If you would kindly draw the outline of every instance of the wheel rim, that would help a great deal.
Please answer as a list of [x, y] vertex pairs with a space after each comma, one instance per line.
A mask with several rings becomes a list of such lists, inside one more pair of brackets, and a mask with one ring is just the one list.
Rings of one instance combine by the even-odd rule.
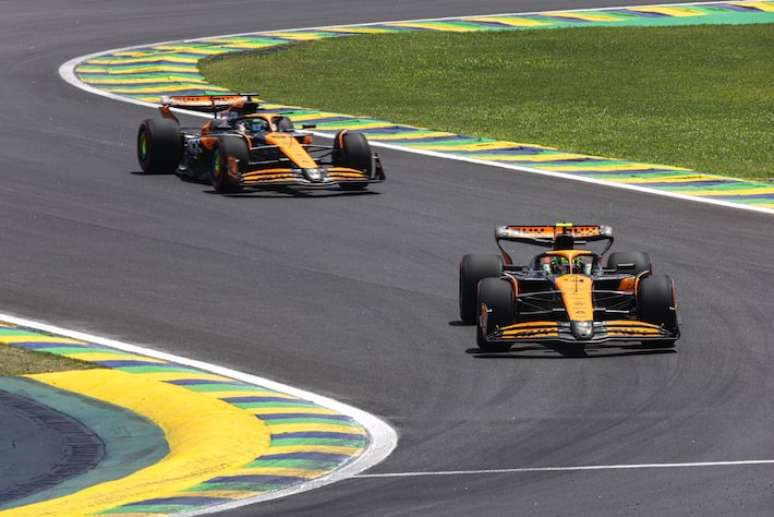
[[140, 135], [139, 144], [139, 153], [141, 160], [147, 159], [147, 134], [144, 130]]
[[222, 174], [222, 168], [219, 150], [216, 149], [213, 155], [213, 161], [214, 159], [213, 168], [213, 174], [216, 179], [220, 178]]

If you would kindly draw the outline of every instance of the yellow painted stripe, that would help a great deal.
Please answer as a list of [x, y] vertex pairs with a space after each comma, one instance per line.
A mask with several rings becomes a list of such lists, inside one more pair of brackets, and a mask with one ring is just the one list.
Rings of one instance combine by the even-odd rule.
[[501, 149], [505, 148], [522, 146], [526, 147], [550, 150], [554, 150], [554, 148], [537, 145], [512, 142], [499, 141], [497, 142], [489, 142], [468, 144], [450, 145], [441, 145], [429, 143], [427, 144], [413, 143], [408, 145], [412, 148], [425, 150], [454, 151], [484, 151]]
[[161, 76], [150, 78], [135, 78], [124, 76], [105, 78], [87, 78], [81, 77], [82, 80], [92, 85], [104, 85], [119, 84], [123, 85], [132, 84], [157, 83], [179, 83], [183, 82], [199, 84], [201, 86], [207, 86], [209, 83], [203, 79], [192, 78], [185, 76], [161, 75]]
[[735, 1], [731, 2], [727, 2], [733, 5], [737, 5], [745, 7], [752, 7], [752, 8], [767, 12], [774, 12], [774, 2], [756, 1], [750, 1], [752, 2], [744, 1]]
[[200, 90], [204, 89], [211, 91], [228, 92], [229, 90], [225, 88], [208, 85], [185, 83], [177, 83], [168, 85], [141, 87], [123, 87], [119, 86], [105, 87], [104, 90], [114, 93], [139, 94], [173, 92], [183, 90]]
[[321, 29], [327, 32], [344, 33], [369, 34], [390, 34], [394, 32], [388, 29], [381, 28], [375, 27], [328, 27]]
[[386, 23], [385, 26], [390, 26], [421, 29], [426, 29], [447, 32], [477, 32], [481, 30], [473, 27], [458, 26], [436, 22], [427, 21], [429, 22], [400, 22]]
[[[594, 157], [583, 155], [568, 153], [551, 153], [532, 155], [522, 155], [516, 154], [512, 155], [490, 154], [481, 153], [470, 157], [473, 158], [491, 161], [507, 161], [530, 162], [549, 162], [575, 159], [588, 158], [601, 159], [598, 157]], [[577, 163], [573, 167], [578, 167]]]
[[355, 447], [334, 446], [316, 445], [293, 445], [291, 446], [273, 446], [269, 449], [271, 454], [284, 454], [300, 452], [316, 452], [346, 455], [356, 455], [363, 448]]
[[[619, 171], [623, 172], [633, 170], [639, 170], [647, 168], [654, 168], [668, 170], [690, 170], [669, 166], [665, 166], [649, 164], [629, 163], [624, 164], [601, 166], [593, 166], [589, 164], [583, 164], [539, 167], [543, 170], [554, 171], [563, 171], [580, 169], [581, 168], [589, 172], [599, 171], [602, 172], [611, 172]], [[616, 179], [610, 177], [609, 181], [616, 181]]]
[[615, 179], [617, 183], [640, 183], [644, 184], [653, 183], [674, 183], [676, 184], [697, 181], [701, 181], [714, 180], [719, 179], [715, 176], [704, 175], [696, 174], [687, 174], [689, 175], [672, 176], [665, 178], [654, 178], [632, 177], [619, 179]]
[[629, 7], [628, 10], [639, 12], [662, 14], [674, 17], [682, 17], [705, 16], [704, 12], [684, 7], [645, 6], [639, 6], [637, 7]]
[[[407, 131], [406, 133], [394, 134], [369, 134], [367, 138], [374, 140], [385, 141], [389, 141], [407, 139], [429, 138], [442, 137], [453, 137], [457, 135], [451, 133], [443, 132], [431, 131], [427, 131], [415, 132]], [[410, 144], [412, 147], [420, 144]]]
[[358, 122], [352, 123], [345, 121], [327, 124], [325, 124], [325, 129], [371, 129], [391, 127], [393, 124], [385, 122], [378, 122], [366, 123]]
[[464, 18], [466, 21], [498, 23], [516, 27], [526, 27], [547, 25], [548, 23], [531, 19], [512, 16], [477, 16], [475, 17], [468, 17]]
[[589, 12], [585, 13], [579, 12], [547, 12], [542, 14], [557, 17], [594, 22], [611, 22], [620, 20], [620, 18], [612, 15], [607, 14], [593, 13]]
[[208, 48], [204, 47], [177, 45], [159, 45], [161, 46], [151, 47], [158, 50], [164, 50], [176, 52], [182, 52], [206, 56], [226, 53], [226, 51], [215, 46]]
[[309, 120], [320, 119], [330, 117], [341, 117], [342, 115], [337, 113], [323, 112], [317, 112], [315, 113], [299, 115], [294, 115], [290, 118], [295, 122], [301, 122]]
[[326, 424], [318, 423], [296, 423], [294, 424], [286, 424], [272, 425], [268, 426], [272, 434], [303, 432], [312, 432], [316, 431], [325, 432], [356, 434], [365, 434], [364, 429], [357, 425]]
[[109, 73], [112, 75], [127, 75], [143, 73], [164, 72], [185, 72], [198, 73], [198, 68], [193, 65], [184, 65], [136, 65], [126, 69], [99, 67], [93, 67], [82, 65], [76, 68], [76, 72], [81, 73]]
[[312, 41], [319, 40], [323, 38], [321, 35], [313, 33], [306, 33], [284, 32], [269, 32], [261, 34], [264, 36], [281, 38], [296, 41]]
[[145, 356], [127, 353], [97, 352], [92, 351], [90, 352], [71, 352], [64, 354], [68, 357], [77, 359], [88, 362], [110, 361], [121, 360], [128, 360], [150, 362], [160, 364], [167, 364], [163, 361]]
[[30, 342], [39, 343], [57, 343], [83, 345], [85, 342], [74, 339], [62, 337], [50, 336], [44, 336], [37, 334], [34, 335], [20, 336], [4, 336], [0, 337], [0, 343], [9, 344]]
[[716, 196], [751, 195], [774, 195], [774, 188], [760, 187], [756, 188], [725, 189], [721, 190], [703, 190], [681, 191], [682, 193], [693, 196], [711, 197]]
[[251, 49], [260, 49], [279, 45], [272, 43], [266, 42], [262, 43], [258, 42], [238, 42], [236, 43], [231, 43], [222, 45], [227, 48], [244, 49], [248, 50]]
[[152, 421], [164, 431], [170, 452], [160, 462], [120, 479], [99, 484], [69, 495], [7, 511], [4, 515], [16, 517], [27, 516], [36, 517], [91, 514], [144, 499], [173, 496], [188, 488], [218, 476], [228, 475], [267, 451], [269, 444], [269, 434], [265, 425], [252, 415], [222, 402], [201, 396], [184, 388], [163, 383], [149, 382], [146, 376], [138, 376], [115, 370], [90, 370], [37, 374], [28, 377], [52, 386], [123, 407]]
[[112, 52], [112, 55], [116, 56], [131, 57], [137, 57], [151, 55], [155, 55], [155, 53], [151, 51], [145, 50], [124, 50]]
[[[256, 495], [262, 492], [254, 491], [219, 490], [207, 490], [203, 491], [191, 491], [180, 494], [181, 496], [194, 497], [217, 497], [232, 500], [248, 498]], [[116, 515], [122, 517], [130, 514], [121, 513]], [[143, 513], [142, 516], [146, 517], [153, 514], [147, 514]]]
[[86, 62], [89, 64], [124, 65], [138, 64], [145, 63], [150, 64], [161, 61], [189, 64], [196, 64], [201, 59], [197, 58], [175, 56], [173, 55], [157, 55], [133, 58], [129, 58], [117, 59], [113, 57], [94, 58]]

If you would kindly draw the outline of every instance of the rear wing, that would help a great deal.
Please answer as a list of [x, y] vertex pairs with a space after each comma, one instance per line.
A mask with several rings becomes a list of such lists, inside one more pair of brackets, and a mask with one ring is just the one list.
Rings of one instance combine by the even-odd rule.
[[562, 250], [573, 249], [575, 244], [584, 244], [594, 241], [608, 240], [607, 246], [601, 254], [605, 254], [611, 247], [614, 240], [612, 227], [603, 225], [576, 225], [569, 223], [558, 223], [554, 225], [532, 226], [500, 226], [495, 229], [495, 239], [505, 259], [508, 254], [503, 250], [500, 241], [508, 241], [547, 247], [551, 247], [555, 250]]
[[209, 95], [187, 96], [161, 96], [161, 109], [177, 108], [208, 113], [215, 113], [229, 109], [235, 108], [253, 112], [258, 108], [260, 100], [256, 94], [236, 94], [232, 95]]

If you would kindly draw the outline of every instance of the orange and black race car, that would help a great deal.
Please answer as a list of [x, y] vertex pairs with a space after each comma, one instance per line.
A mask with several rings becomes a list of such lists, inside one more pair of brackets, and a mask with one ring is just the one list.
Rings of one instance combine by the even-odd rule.
[[[228, 95], [224, 96], [178, 96], [164, 97], [159, 108], [162, 118], [143, 120], [137, 135], [137, 156], [143, 172], [153, 174], [176, 174], [183, 179], [210, 182], [218, 193], [235, 193], [245, 190], [286, 190], [339, 188], [345, 190], [365, 190], [369, 184], [384, 181], [385, 175], [380, 159], [371, 149], [363, 134], [344, 130], [337, 133], [332, 146], [315, 145], [307, 132], [296, 132], [290, 119], [269, 110], [263, 110], [253, 95]], [[181, 128], [172, 108], [212, 113], [214, 117], [199, 128]], [[302, 126], [309, 130], [315, 126]]]
[[[608, 226], [560, 224], [545, 226], [505, 226], [496, 228], [495, 236], [500, 255], [465, 255], [461, 261], [459, 273], [459, 304], [461, 321], [470, 324], [477, 323], [477, 339], [480, 350], [488, 352], [508, 351], [513, 343], [528, 342], [569, 343], [580, 345], [610, 341], [635, 341], [657, 348], [671, 348], [680, 335], [676, 311], [675, 283], [668, 275], [654, 275], [650, 256], [642, 252], [611, 252], [604, 267], [603, 256], [613, 245], [612, 228]], [[526, 265], [515, 265], [510, 255], [501, 244], [508, 241], [552, 248], [536, 256]], [[606, 241], [606, 246], [600, 254], [576, 248], [575, 244], [585, 244], [594, 241]]]

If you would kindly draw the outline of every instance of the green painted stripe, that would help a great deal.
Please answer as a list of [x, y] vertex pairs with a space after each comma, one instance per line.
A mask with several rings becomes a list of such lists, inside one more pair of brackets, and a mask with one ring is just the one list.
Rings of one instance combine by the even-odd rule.
[[126, 366], [115, 368], [114, 369], [136, 374], [166, 372], [178, 372], [183, 373], [187, 372], [194, 373], [201, 373], [201, 371], [196, 369], [168, 364], [161, 364], [157, 366], [156, 365], [150, 366], [151, 365], [134, 366]]
[[174, 513], [193, 509], [193, 505], [175, 504], [169, 504], [165, 505], [136, 505], [119, 507], [98, 513], [101, 515], [115, 514], [132, 513], [132, 514], [139, 513], [164, 514]]
[[243, 384], [235, 383], [231, 384], [219, 384], [215, 383], [211, 384], [207, 384], [185, 385], [184, 387], [192, 391], [205, 392], [238, 391], [245, 392], [267, 392], [272, 391], [265, 388]]
[[[747, 182], [731, 180], [728, 181], [721, 184], [706, 186], [700, 184], [689, 188], [694, 190], [699, 189], [703, 191], [713, 191], [722, 192], [730, 190], [745, 190], [749, 189], [770, 190], [774, 187], [774, 185], [768, 185], [760, 183]], [[679, 184], [674, 187], [674, 190], [685, 190], [689, 189], [688, 187], [680, 186]], [[714, 179], [710, 179], [710, 181], [714, 181]]]
[[[339, 466], [341, 462], [335, 461], [327, 461], [296, 459], [272, 460], [263, 460], [259, 459], [250, 463], [244, 467], [245, 469], [254, 468], [266, 468], [270, 467], [287, 468], [307, 470], [330, 470]], [[268, 452], [271, 453], [270, 449]]]
[[57, 355], [84, 354], [93, 354], [98, 353], [122, 355], [128, 354], [120, 350], [87, 346], [57, 347], [51, 347], [35, 348], [34, 351], [44, 352]]
[[194, 486], [184, 491], [185, 492], [193, 492], [220, 491], [226, 489], [230, 491], [259, 492], [268, 491], [276, 488], [276, 486], [273, 487], [264, 485], [259, 485], [252, 483], [246, 483], [231, 482], [227, 483], [202, 483]]
[[283, 446], [308, 445], [312, 446], [317, 445], [361, 448], [367, 440], [365, 436], [361, 439], [347, 439], [325, 438], [284, 438], [274, 435], [271, 440], [272, 446]]
[[288, 399], [288, 402], [244, 402], [230, 403], [236, 406], [244, 409], [257, 408], [283, 408], [306, 407], [318, 407], [314, 403], [302, 400], [298, 400]]

